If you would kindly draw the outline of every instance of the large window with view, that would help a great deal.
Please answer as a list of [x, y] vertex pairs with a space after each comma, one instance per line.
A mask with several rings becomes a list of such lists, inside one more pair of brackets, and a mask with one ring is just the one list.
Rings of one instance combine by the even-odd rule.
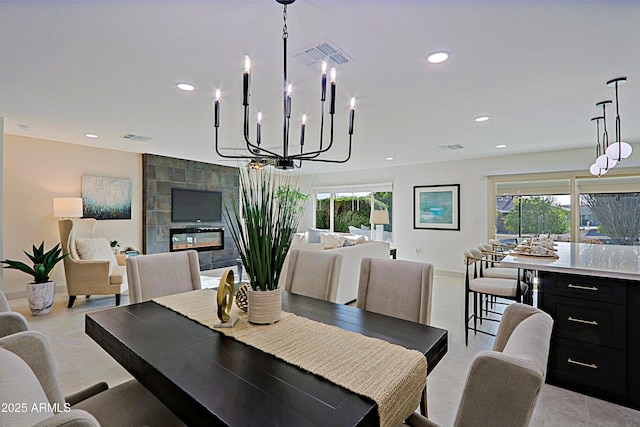
[[640, 188], [640, 176], [632, 177], [615, 177], [597, 180], [589, 179], [580, 179], [576, 180], [576, 186], [580, 192], [580, 232], [579, 241], [589, 243], [627, 245], [640, 245], [640, 192], [636, 191]]
[[597, 178], [588, 178], [566, 173], [564, 177], [554, 174], [545, 180], [543, 175], [516, 177], [492, 177], [495, 192], [492, 195], [495, 209], [494, 216], [494, 236], [499, 240], [506, 243], [513, 243], [521, 239], [544, 235], [549, 235], [557, 241], [569, 241], [601, 244], [640, 245], [640, 174], [629, 173]]
[[[377, 240], [392, 242], [392, 226], [393, 210], [391, 185], [360, 186], [349, 188], [339, 188], [314, 191], [315, 205], [315, 227], [336, 232], [358, 234]], [[385, 211], [388, 215], [388, 223], [377, 224], [381, 230], [376, 234], [371, 232], [372, 209]]]

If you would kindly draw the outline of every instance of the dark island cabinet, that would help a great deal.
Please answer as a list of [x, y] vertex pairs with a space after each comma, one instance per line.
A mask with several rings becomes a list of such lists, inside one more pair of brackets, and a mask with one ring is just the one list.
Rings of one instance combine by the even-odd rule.
[[549, 383], [634, 408], [640, 410], [640, 282], [608, 278], [539, 271], [540, 287], [538, 306], [554, 318], [554, 330], [551, 344], [547, 377]]

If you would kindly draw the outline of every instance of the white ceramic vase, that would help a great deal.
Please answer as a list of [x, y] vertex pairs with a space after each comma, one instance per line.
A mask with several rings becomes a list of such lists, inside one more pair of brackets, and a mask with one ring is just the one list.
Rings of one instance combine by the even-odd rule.
[[55, 282], [53, 281], [42, 283], [31, 283], [27, 284], [27, 297], [31, 313], [33, 316], [44, 315], [50, 313], [54, 299], [55, 289]]
[[280, 319], [282, 311], [282, 288], [278, 287], [277, 289], [264, 291], [249, 289], [247, 293], [248, 297], [248, 321], [255, 324], [271, 324], [276, 322]]

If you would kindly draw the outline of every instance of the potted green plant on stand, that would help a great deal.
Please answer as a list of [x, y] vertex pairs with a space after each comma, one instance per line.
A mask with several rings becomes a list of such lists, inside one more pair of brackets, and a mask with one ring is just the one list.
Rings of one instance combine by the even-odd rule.
[[281, 271], [294, 234], [297, 228], [308, 196], [300, 192], [295, 185], [293, 176], [276, 176], [269, 170], [253, 171], [240, 170], [239, 174], [240, 188], [239, 197], [231, 194], [231, 206], [225, 205], [225, 216], [230, 232], [243, 263], [251, 288], [248, 292], [248, 314], [250, 322], [261, 324], [273, 323], [281, 318], [281, 298], [282, 288], [278, 286]]
[[33, 277], [33, 282], [27, 284], [27, 296], [32, 315], [41, 315], [48, 314], [51, 310], [54, 298], [55, 288], [55, 282], [48, 279], [55, 265], [63, 259], [67, 254], [61, 255], [60, 243], [56, 244], [51, 250], [44, 252], [44, 240], [39, 247], [33, 246], [33, 254], [25, 253], [33, 263], [32, 267], [20, 261], [8, 260], [0, 261], [1, 263], [6, 264], [5, 268], [14, 269], [27, 273]]

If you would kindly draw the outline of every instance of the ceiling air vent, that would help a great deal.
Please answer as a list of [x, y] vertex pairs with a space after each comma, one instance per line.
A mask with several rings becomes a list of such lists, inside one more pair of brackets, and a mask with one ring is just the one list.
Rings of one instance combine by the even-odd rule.
[[329, 67], [336, 67], [355, 61], [350, 56], [328, 39], [323, 39], [298, 51], [293, 53], [293, 58], [303, 65], [308, 66], [312, 66], [316, 64], [320, 64], [322, 61], [326, 61]]
[[125, 134], [120, 136], [121, 138], [130, 140], [142, 142], [151, 140], [153, 138], [151, 137], [133, 134], [128, 133], [130, 134]]
[[459, 150], [465, 148], [460, 144], [453, 144], [451, 145], [447, 145], [437, 146], [440, 148], [444, 150], [450, 151]]

